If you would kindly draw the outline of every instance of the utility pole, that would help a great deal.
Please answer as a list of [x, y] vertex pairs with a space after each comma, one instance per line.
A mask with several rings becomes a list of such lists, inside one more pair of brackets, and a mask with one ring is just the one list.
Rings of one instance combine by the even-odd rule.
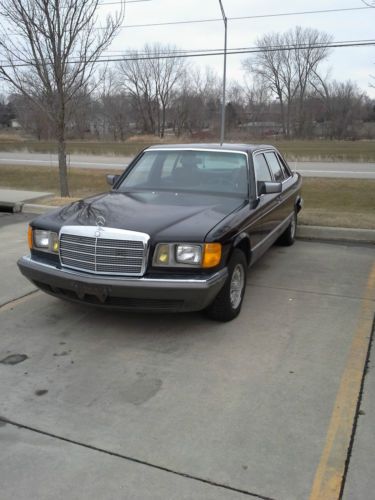
[[224, 24], [225, 31], [224, 46], [224, 57], [223, 80], [223, 92], [222, 99], [221, 122], [221, 129], [220, 144], [222, 145], [224, 141], [225, 131], [225, 117], [226, 95], [226, 74], [227, 52], [227, 18], [223, 7], [222, 0], [219, 0], [221, 10]]

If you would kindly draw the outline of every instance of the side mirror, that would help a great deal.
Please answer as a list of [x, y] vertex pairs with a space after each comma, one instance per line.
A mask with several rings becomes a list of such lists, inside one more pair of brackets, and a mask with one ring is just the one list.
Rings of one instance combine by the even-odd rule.
[[258, 193], [259, 195], [266, 194], [274, 194], [281, 193], [282, 191], [282, 183], [280, 182], [270, 182], [266, 181], [268, 182], [259, 182], [258, 185]]
[[120, 176], [120, 175], [107, 174], [106, 176], [107, 184], [110, 184], [108, 185], [113, 186], [117, 181]]

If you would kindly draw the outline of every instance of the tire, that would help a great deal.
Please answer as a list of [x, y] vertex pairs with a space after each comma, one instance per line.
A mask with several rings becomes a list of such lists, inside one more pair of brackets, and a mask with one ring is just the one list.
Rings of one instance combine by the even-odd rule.
[[209, 318], [217, 321], [224, 322], [230, 321], [236, 317], [240, 313], [246, 286], [247, 262], [244, 254], [240, 249], [235, 249], [233, 252], [228, 265], [228, 276], [224, 285], [212, 303], [207, 307], [205, 311]]
[[285, 231], [280, 237], [278, 240], [278, 243], [284, 246], [290, 246], [294, 244], [296, 235], [297, 223], [297, 214], [295, 210], [294, 212], [293, 217], [290, 223]]

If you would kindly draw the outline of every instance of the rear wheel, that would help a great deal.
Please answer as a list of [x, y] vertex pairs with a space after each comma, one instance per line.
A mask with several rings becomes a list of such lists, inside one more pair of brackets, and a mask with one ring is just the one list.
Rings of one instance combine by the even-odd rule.
[[229, 321], [237, 317], [241, 309], [246, 285], [247, 263], [244, 253], [240, 249], [235, 249], [230, 259], [228, 266], [228, 277], [223, 287], [212, 303], [206, 310], [206, 314], [212, 319], [223, 322]]
[[280, 237], [278, 241], [281, 245], [288, 246], [292, 246], [295, 241], [297, 225], [297, 215], [296, 211], [294, 211], [293, 216], [290, 223], [285, 231]]

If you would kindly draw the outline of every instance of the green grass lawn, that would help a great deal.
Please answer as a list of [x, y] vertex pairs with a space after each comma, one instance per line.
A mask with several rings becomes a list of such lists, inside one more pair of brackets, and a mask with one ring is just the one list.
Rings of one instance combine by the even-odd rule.
[[[375, 180], [320, 178], [304, 178], [302, 192], [304, 200], [304, 208], [300, 215], [300, 223], [310, 225], [315, 225], [364, 228], [375, 229]], [[0, 187], [53, 192], [56, 197], [52, 202], [58, 203], [70, 201], [59, 199], [57, 168], [30, 166], [0, 166]], [[69, 176], [71, 195], [74, 199], [109, 190], [105, 177], [106, 173], [118, 173], [118, 171], [103, 170], [71, 169]], [[52, 203], [47, 200], [42, 202], [47, 204]]]
[[[4, 166], [0, 165], [0, 187], [9, 187], [9, 188], [52, 192], [59, 197], [58, 169], [53, 167], [23, 166]], [[118, 170], [113, 171], [109, 170], [71, 169], [69, 173], [69, 177], [70, 193], [72, 197], [81, 198], [93, 194], [109, 190], [110, 188], [106, 181], [106, 173], [119, 174]]]
[[[299, 160], [360, 161], [369, 162], [375, 162], [375, 141], [341, 141], [319, 140], [283, 140], [265, 139], [257, 142], [268, 142], [280, 148], [289, 161]], [[132, 156], [149, 145], [162, 142], [157, 138], [144, 136], [139, 139], [135, 138], [126, 142], [94, 141], [68, 141], [67, 146], [68, 153], [82, 154], [105, 155]], [[0, 136], [0, 151], [22, 151], [46, 153], [57, 153], [56, 143], [52, 141], [25, 140], [21, 138], [13, 140], [8, 136]], [[163, 142], [186, 142], [186, 140], [168, 136]], [[248, 142], [254, 142], [249, 138]]]
[[272, 143], [281, 150], [288, 160], [315, 160], [338, 161], [348, 161], [371, 162], [375, 162], [375, 141], [367, 141], [363, 140], [359, 141], [311, 140], [293, 140], [289, 141], [283, 140], [279, 141], [277, 140]]
[[303, 180], [302, 195], [304, 199], [304, 208], [301, 213], [300, 220], [301, 224], [324, 226], [353, 227], [356, 228], [375, 229], [375, 180], [365, 179], [305, 178]]

